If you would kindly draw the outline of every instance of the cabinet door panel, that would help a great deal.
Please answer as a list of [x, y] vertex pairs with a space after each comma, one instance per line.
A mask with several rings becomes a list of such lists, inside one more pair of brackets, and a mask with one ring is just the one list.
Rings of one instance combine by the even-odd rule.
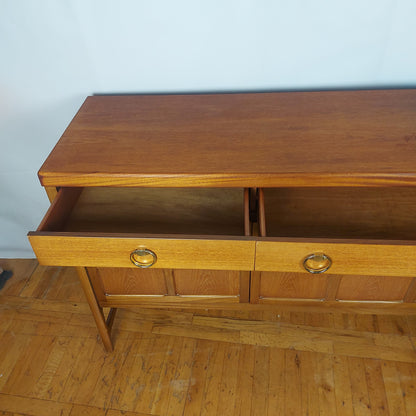
[[249, 276], [247, 272], [233, 271], [201, 270], [144, 269], [134, 269], [109, 267], [110, 268], [88, 268], [89, 276], [95, 289], [96, 294], [101, 301], [110, 296], [127, 296], [136, 295], [172, 297], [187, 296], [210, 297], [240, 297], [240, 302], [247, 302], [249, 290]]
[[240, 272], [236, 271], [224, 271], [202, 270], [174, 270], [173, 272], [176, 291], [177, 295], [198, 296], [204, 295], [209, 296], [238, 296], [240, 292]]
[[414, 278], [408, 277], [395, 277], [373, 276], [344, 276], [341, 280], [336, 297], [339, 300], [351, 300], [374, 301], [402, 301], [404, 298], [411, 283]]
[[167, 295], [167, 289], [165, 277], [165, 270], [159, 269], [139, 269], [117, 268], [95, 268], [96, 275], [99, 277], [105, 295]]
[[260, 281], [259, 292], [260, 298], [287, 298], [310, 299], [324, 299], [326, 295], [327, 282], [328, 277], [324, 275], [307, 275], [299, 273], [261, 272], [259, 276]]
[[251, 303], [259, 303], [263, 301], [283, 299], [317, 300], [340, 301], [410, 302], [414, 300], [411, 294], [412, 288], [415, 283], [413, 277], [342, 275], [309, 275], [302, 273], [264, 272], [253, 272], [251, 286]]

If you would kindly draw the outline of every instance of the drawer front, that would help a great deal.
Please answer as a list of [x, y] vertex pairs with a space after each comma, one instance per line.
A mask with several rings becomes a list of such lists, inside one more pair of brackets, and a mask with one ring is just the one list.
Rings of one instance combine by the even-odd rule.
[[29, 234], [29, 240], [40, 264], [44, 265], [65, 266], [110, 267], [135, 267], [130, 258], [131, 253], [138, 249], [144, 249], [151, 250], [157, 258], [156, 262], [150, 267], [155, 268], [194, 269], [229, 270], [253, 270], [254, 264], [255, 241], [232, 239], [163, 238], [127, 237], [79, 235], [65, 235], [56, 233], [34, 232]]
[[262, 271], [298, 272], [308, 273], [305, 267], [315, 266], [309, 262], [303, 265], [308, 256], [325, 254], [324, 261], [321, 268], [314, 269], [317, 272], [329, 268], [322, 272], [328, 274], [342, 274], [388, 276], [416, 276], [416, 242], [407, 242], [402, 244], [389, 242], [385, 244], [317, 242], [265, 241], [257, 241], [256, 248], [255, 270]]

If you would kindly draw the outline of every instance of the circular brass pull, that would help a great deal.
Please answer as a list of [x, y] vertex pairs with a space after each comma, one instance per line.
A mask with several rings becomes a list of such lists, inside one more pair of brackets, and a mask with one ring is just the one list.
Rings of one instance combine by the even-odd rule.
[[152, 250], [145, 248], [139, 248], [130, 253], [130, 258], [131, 262], [136, 266], [142, 268], [148, 268], [155, 264], [157, 260], [157, 256]]
[[307, 256], [303, 261], [303, 266], [308, 273], [316, 274], [323, 273], [329, 269], [332, 265], [332, 261], [330, 257], [322, 253], [314, 253]]

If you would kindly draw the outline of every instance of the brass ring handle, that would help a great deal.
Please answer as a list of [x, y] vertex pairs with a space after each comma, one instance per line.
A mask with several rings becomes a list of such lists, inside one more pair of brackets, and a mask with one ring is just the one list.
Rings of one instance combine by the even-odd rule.
[[322, 253], [314, 253], [307, 256], [303, 261], [303, 266], [308, 273], [317, 274], [323, 273], [331, 267], [332, 261], [330, 257]]
[[130, 258], [131, 262], [136, 266], [142, 268], [148, 268], [155, 264], [157, 260], [157, 256], [152, 250], [145, 248], [139, 248], [130, 253]]

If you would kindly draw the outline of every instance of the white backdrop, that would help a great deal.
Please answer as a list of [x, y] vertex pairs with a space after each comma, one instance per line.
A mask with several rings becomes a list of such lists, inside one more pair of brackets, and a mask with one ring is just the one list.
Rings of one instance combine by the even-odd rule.
[[25, 235], [37, 225], [48, 205], [47, 199], [35, 175], [41, 164], [86, 96], [94, 93], [135, 92], [173, 92], [308, 89], [330, 88], [416, 86], [416, 0], [291, 0], [188, 0], [60, 0], [0, 0], [0, 257], [34, 257]]

